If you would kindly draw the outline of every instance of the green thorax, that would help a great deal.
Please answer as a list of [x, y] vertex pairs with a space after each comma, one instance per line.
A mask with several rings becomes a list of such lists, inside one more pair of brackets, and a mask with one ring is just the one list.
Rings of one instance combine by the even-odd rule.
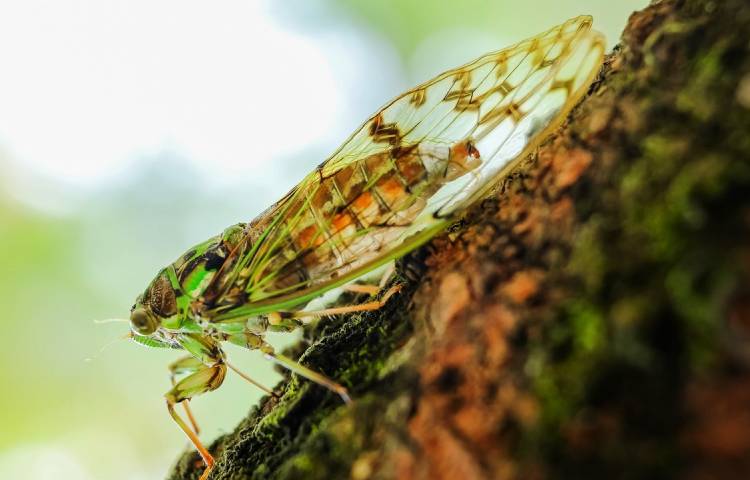
[[240, 223], [227, 228], [222, 234], [211, 238], [193, 247], [174, 262], [163, 270], [157, 278], [165, 276], [174, 290], [177, 310], [176, 315], [162, 320], [162, 326], [171, 329], [190, 329], [190, 324], [194, 324], [191, 306], [196, 300], [200, 299], [205, 291], [217, 275], [221, 273], [221, 266], [242, 237], [246, 224]]

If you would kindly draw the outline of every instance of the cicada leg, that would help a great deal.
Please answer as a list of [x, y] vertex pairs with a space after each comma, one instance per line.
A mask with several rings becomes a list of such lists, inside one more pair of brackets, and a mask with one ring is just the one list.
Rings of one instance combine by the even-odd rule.
[[345, 285], [341, 288], [346, 291], [356, 293], [361, 293], [368, 294], [375, 297], [385, 286], [395, 270], [395, 266], [392, 261], [384, 271], [377, 285], [365, 284], [351, 284]]
[[272, 390], [256, 381], [246, 374], [228, 362], [225, 361], [226, 365], [241, 377], [245, 380], [263, 391], [267, 394], [274, 397], [278, 398], [278, 394], [277, 394]]
[[374, 296], [382, 289], [378, 285], [360, 284], [349, 284], [340, 288], [347, 292], [368, 294]]
[[269, 360], [271, 360], [283, 367], [305, 378], [326, 388], [339, 395], [346, 404], [351, 404], [351, 399], [346, 388], [342, 385], [330, 379], [324, 375], [306, 367], [303, 365], [280, 354], [275, 353], [272, 347], [266, 344], [261, 350]]
[[[318, 317], [356, 312], [377, 310], [383, 307], [394, 294], [401, 290], [402, 285], [395, 285], [384, 294], [381, 299], [356, 305], [343, 306], [313, 311], [286, 312], [282, 313], [276, 312], [269, 314], [268, 318], [270, 324], [281, 324], [287, 319], [297, 319], [309, 317]], [[346, 404], [350, 403], [351, 399], [346, 388], [340, 384], [317, 372], [308, 368], [303, 365], [275, 352], [272, 347], [264, 342], [260, 349], [269, 359], [297, 374], [326, 388], [339, 395]], [[369, 286], [365, 285], [360, 285], [355, 289], [348, 290], [363, 293], [370, 293]], [[372, 291], [376, 293], [382, 289], [378, 286], [373, 286]], [[386, 279], [391, 276], [392, 271], [388, 271]]]
[[198, 451], [207, 466], [199, 480], [205, 480], [214, 464], [214, 459], [198, 438], [197, 432], [193, 431], [190, 427], [178, 414], [173, 407], [177, 404], [189, 400], [194, 396], [214, 390], [221, 385], [226, 374], [226, 366], [222, 361], [210, 366], [201, 364], [199, 366], [186, 361], [183, 367], [188, 369], [183, 371], [193, 371], [190, 375], [180, 381], [165, 395], [167, 407], [169, 414], [190, 440]]
[[333, 315], [367, 311], [373, 311], [382, 308], [394, 294], [401, 290], [402, 285], [394, 285], [383, 295], [381, 299], [354, 305], [348, 305], [318, 310], [308, 311], [303, 311], [279, 313], [274, 313], [269, 315], [269, 323], [279, 322], [284, 318], [290, 318], [299, 319], [309, 317], [314, 317], [314, 318]]
[[[261, 336], [248, 331], [243, 334], [234, 335], [230, 340], [234, 344], [242, 346], [251, 350], [259, 350], [265, 355], [267, 359], [271, 360], [283, 367], [336, 393], [347, 403], [351, 401], [346, 388], [323, 375], [308, 368], [303, 365], [275, 352], [273, 347], [269, 344], [265, 342]], [[242, 376], [246, 377], [230, 365], [228, 366], [234, 370]], [[268, 392], [275, 396], [279, 396], [274, 393]]]
[[[205, 365], [198, 359], [193, 356], [187, 356], [177, 360], [168, 366], [168, 369], [170, 373], [170, 380], [174, 388], [177, 384], [177, 376], [195, 372], [205, 367]], [[200, 429], [190, 408], [189, 404], [189, 400], [186, 400], [182, 402], [186, 415], [196, 435], [200, 434]]]

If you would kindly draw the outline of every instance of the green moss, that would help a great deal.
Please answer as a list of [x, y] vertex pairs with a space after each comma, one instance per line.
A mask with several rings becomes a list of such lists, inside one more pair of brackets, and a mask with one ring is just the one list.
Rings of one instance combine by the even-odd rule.
[[606, 258], [603, 252], [598, 248], [600, 241], [599, 237], [602, 226], [603, 219], [598, 215], [592, 215], [586, 225], [577, 232], [576, 241], [579, 247], [572, 252], [570, 258], [567, 268], [569, 274], [576, 276], [586, 289], [593, 291], [599, 289], [602, 285], [606, 271]]
[[600, 311], [593, 306], [581, 303], [575, 303], [568, 309], [573, 320], [572, 324], [574, 335], [575, 348], [584, 354], [590, 354], [600, 350], [606, 345], [606, 339], [604, 336], [604, 320]]
[[535, 345], [534, 352], [543, 359], [544, 366], [534, 378], [540, 398], [545, 406], [544, 412], [546, 422], [556, 423], [569, 416], [573, 408], [579, 403], [584, 392], [585, 382], [595, 364], [595, 358], [606, 345], [606, 340], [603, 335], [603, 318], [595, 306], [577, 300], [563, 310], [563, 316], [554, 322], [546, 333], [545, 341]]
[[716, 112], [717, 105], [711, 101], [711, 97], [705, 93], [713, 88], [725, 70], [721, 58], [726, 48], [726, 42], [722, 41], [715, 45], [709, 50], [703, 53], [692, 65], [692, 73], [689, 77], [690, 81], [681, 90], [677, 96], [676, 105], [679, 110], [704, 121], [709, 120]]

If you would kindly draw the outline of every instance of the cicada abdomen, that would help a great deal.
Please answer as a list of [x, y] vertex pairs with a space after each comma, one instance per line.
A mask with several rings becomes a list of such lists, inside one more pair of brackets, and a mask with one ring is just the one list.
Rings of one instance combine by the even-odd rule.
[[306, 195], [297, 199], [300, 216], [289, 219], [284, 228], [288, 231], [288, 235], [264, 270], [247, 287], [252, 302], [254, 293], [262, 296], [268, 291], [278, 291], [295, 287], [332, 269], [339, 269], [342, 275], [373, 254], [386, 250], [391, 242], [398, 239], [404, 229], [411, 227], [417, 217], [424, 209], [430, 197], [448, 182], [466, 174], [481, 164], [479, 152], [468, 141], [449, 147], [423, 143], [376, 154], [348, 165], [327, 177], [321, 177], [320, 182]]

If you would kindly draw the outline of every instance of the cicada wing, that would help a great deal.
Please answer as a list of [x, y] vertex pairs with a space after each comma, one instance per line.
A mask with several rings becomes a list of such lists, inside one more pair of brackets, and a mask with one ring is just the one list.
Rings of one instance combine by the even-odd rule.
[[[551, 89], [560, 89], [557, 110], [561, 108], [577, 89], [589, 80], [600, 64], [603, 55], [604, 41], [600, 33], [591, 30], [592, 18], [588, 16], [579, 16], [536, 36], [504, 49], [487, 54], [470, 63], [445, 72], [397, 97], [366, 121], [319, 168], [324, 176], [336, 171], [347, 164], [368, 156], [388, 151], [398, 145], [411, 145], [426, 141], [445, 144], [452, 144], [472, 136], [485, 137], [510, 115], [514, 121], [526, 116], [540, 116], [532, 111], [537, 100]], [[506, 109], [523, 105], [528, 109], [522, 112], [510, 112]], [[548, 111], [555, 109], [548, 99]], [[560, 85], [551, 85], [557, 79]]]
[[[590, 29], [592, 18], [582, 15], [537, 36], [444, 73], [396, 98], [362, 125], [330, 158], [305, 178], [289, 194], [253, 222], [244, 245], [236, 250], [217, 288], [220, 293], [217, 305], [226, 305], [224, 319], [302, 303], [324, 291], [351, 280], [419, 245], [445, 225], [456, 213], [481, 197], [516, 161], [538, 145], [580, 99], [597, 72], [605, 49], [602, 35]], [[473, 145], [481, 161], [478, 166], [448, 182], [445, 177], [422, 175], [421, 183], [413, 184], [404, 178], [430, 161], [450, 161], [451, 150], [458, 145]]]
[[[494, 64], [490, 76], [468, 92], [462, 90], [454, 95], [471, 99], [455, 105], [461, 117], [450, 121], [444, 130], [450, 132], [449, 138], [469, 138], [481, 156], [482, 162], [477, 169], [447, 185], [430, 200], [430, 206], [425, 213], [439, 217], [447, 216], [468, 206], [482, 197], [521, 159], [537, 147], [564, 118], [586, 92], [601, 66], [604, 53], [604, 37], [591, 29], [591, 17], [577, 17], [539, 36], [521, 43], [511, 50], [488, 55], [477, 61], [478, 71]], [[432, 129], [427, 138], [441, 138], [433, 136]]]

